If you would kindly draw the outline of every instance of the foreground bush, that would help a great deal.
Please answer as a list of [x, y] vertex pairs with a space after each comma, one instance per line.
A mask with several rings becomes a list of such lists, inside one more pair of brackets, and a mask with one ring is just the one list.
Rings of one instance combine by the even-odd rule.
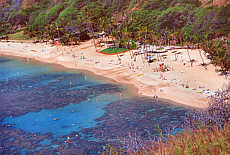
[[170, 136], [166, 143], [162, 143], [162, 142], [157, 145], [153, 145], [151, 149], [152, 150], [148, 150], [148, 153], [155, 154], [217, 154], [229, 154], [230, 152], [230, 125], [228, 124], [221, 130], [219, 130], [217, 126], [213, 127], [216, 129], [210, 131], [208, 127], [203, 129], [199, 128], [198, 130], [192, 130], [184, 132], [181, 133], [175, 136]]
[[106, 147], [108, 151], [101, 153], [105, 155], [108, 154], [213, 154], [217, 155], [224, 154], [229, 154], [230, 152], [230, 124], [226, 124], [223, 129], [219, 130], [217, 126], [214, 127], [214, 130], [210, 130], [209, 128], [203, 128], [205, 129], [200, 128], [197, 130], [193, 130], [185, 131], [174, 136], [173, 135], [169, 136], [168, 140], [165, 142], [161, 142], [155, 143], [149, 148], [142, 149], [138, 152], [132, 149], [128, 149], [124, 150], [109, 146]]
[[219, 129], [223, 129], [226, 123], [227, 124], [228, 124], [230, 120], [230, 83], [226, 83], [221, 89], [216, 92], [216, 95], [212, 96], [208, 104], [207, 108], [204, 109], [200, 111], [195, 112], [186, 118], [185, 121], [186, 128], [190, 129], [194, 129], [206, 127], [210, 129], [213, 129], [213, 125], [216, 125]]
[[[106, 146], [107, 151], [102, 154], [213, 154], [217, 155], [222, 154], [230, 154], [230, 106], [229, 102], [230, 98], [230, 83], [226, 83], [221, 89], [217, 91], [215, 95], [211, 97], [206, 108], [199, 111], [195, 111], [188, 116], [184, 120], [184, 124], [182, 124], [182, 128], [184, 131], [176, 135], [172, 135], [172, 130], [165, 131], [161, 131], [157, 126], [153, 135], [152, 135], [147, 131], [147, 137], [140, 136], [146, 134], [140, 133], [129, 134], [127, 138], [124, 141], [124, 146], [120, 149], [110, 146], [111, 145]], [[175, 125], [174, 129], [178, 127]]]

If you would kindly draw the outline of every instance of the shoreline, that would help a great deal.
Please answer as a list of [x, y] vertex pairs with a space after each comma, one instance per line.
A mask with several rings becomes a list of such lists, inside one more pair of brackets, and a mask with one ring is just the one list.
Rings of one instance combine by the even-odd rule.
[[[67, 47], [69, 46], [58, 47], [46, 45], [45, 43], [38, 43], [34, 44], [30, 43], [21, 43], [24, 41], [19, 41], [19, 43], [7, 42], [4, 43], [0, 42], [0, 48], [0, 54], [3, 54], [7, 56], [14, 56], [18, 57], [31, 58], [42, 62], [56, 64], [72, 69], [82, 70], [86, 70], [94, 74], [108, 78], [113, 80], [117, 83], [122, 83], [134, 86], [137, 89], [133, 91], [137, 93], [137, 94], [152, 97], [156, 95], [160, 98], [170, 100], [179, 104], [191, 107], [204, 108], [205, 104], [208, 100], [202, 93], [198, 93], [185, 88], [181, 88], [172, 82], [172, 80], [169, 81], [169, 75], [173, 74], [177, 75], [179, 73], [173, 70], [168, 73], [156, 73], [156, 76], [150, 69], [155, 66], [149, 66], [143, 63], [142, 69], [129, 69], [129, 63], [132, 63], [128, 52], [122, 54], [121, 59], [121, 64], [117, 64], [117, 55], [105, 55], [96, 52], [91, 39], [90, 41], [84, 42], [76, 47]], [[216, 76], [219, 78], [213, 80], [217, 80], [222, 84], [226, 81], [223, 76]], [[159, 74], [163, 74], [167, 76], [167, 80], [162, 80], [158, 78]], [[137, 63], [141, 64], [141, 60], [139, 57]], [[173, 64], [173, 67], [177, 67], [179, 64]], [[210, 90], [217, 87], [215, 84]], [[143, 76], [139, 76], [141, 71], [142, 75]], [[75, 57], [72, 56], [73, 52]], [[169, 64], [172, 62], [168, 62]], [[187, 69], [189, 70], [193, 68]], [[221, 84], [219, 88], [222, 86]], [[182, 74], [186, 75], [185, 73]]]
[[[57, 69], [59, 71], [69, 71], [71, 72], [76, 71], [87, 75], [91, 77], [91, 76], [97, 80], [109, 83], [123, 85], [121, 86], [130, 92], [125, 92], [125, 97], [128, 94], [129, 97], [137, 97], [139, 96], [140, 97], [142, 96], [155, 99], [155, 98], [152, 97], [154, 96], [142, 94], [138, 94], [138, 88], [134, 85], [127, 82], [119, 82], [112, 78], [109, 78], [104, 75], [100, 75], [90, 70], [86, 69], [73, 68], [65, 67], [64, 65], [56, 63], [52, 63], [39, 60], [38, 60], [34, 58], [28, 58], [31, 59], [36, 62], [30, 62], [28, 63], [35, 64], [47, 65], [51, 66], [55, 70]], [[202, 109], [202, 108], [180, 103], [170, 100], [172, 99], [162, 98], [156, 98], [161, 100], [173, 105], [178, 106], [184, 107], [189, 109], [194, 110], [194, 108], [198, 109]], [[4, 54], [6, 55], [2, 55], [1, 53], [2, 53], [0, 50], [0, 52], [0, 57], [13, 58], [18, 59], [18, 61], [20, 57], [18, 56]], [[26, 58], [28, 57], [21, 57], [25, 60], [19, 60], [26, 62]], [[59, 65], [54, 67], [53, 65]], [[61, 66], [61, 70], [60, 68]]]

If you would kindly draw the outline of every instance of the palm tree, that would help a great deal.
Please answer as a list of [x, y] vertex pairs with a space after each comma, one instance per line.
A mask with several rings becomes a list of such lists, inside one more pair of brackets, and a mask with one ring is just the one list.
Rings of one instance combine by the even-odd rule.
[[93, 23], [93, 22], [90, 17], [90, 11], [89, 13], [87, 7], [84, 7], [84, 14], [83, 19], [84, 17], [85, 25], [86, 25], [88, 30], [90, 31], [93, 38], [93, 39], [94, 46], [95, 48], [96, 53], [97, 51], [95, 40], [93, 26], [92, 27]]
[[198, 47], [200, 58], [201, 56], [202, 64], [201, 65], [205, 66], [205, 63], [201, 53], [200, 44], [200, 40], [198, 35], [196, 35], [195, 38], [197, 45], [197, 49]]
[[90, 25], [91, 33], [93, 37], [93, 40], [96, 53], [97, 51], [95, 40], [94, 31], [91, 23]]
[[[101, 17], [101, 21], [100, 24], [101, 22], [100, 26], [101, 24], [100, 30], [105, 32], [105, 36], [106, 42], [107, 43], [107, 32], [108, 22], [108, 18], [106, 16], [102, 16], [104, 17]], [[108, 44], [106, 44], [106, 45], [107, 45]]]
[[144, 48], [145, 50], [145, 46], [148, 40], [148, 28], [149, 27], [145, 26], [143, 28], [144, 42]]
[[160, 61], [159, 53], [158, 52], [158, 48], [160, 41], [160, 35], [157, 36], [156, 44], [154, 45], [156, 45], [156, 49], [157, 57], [158, 61]]
[[170, 34], [170, 35], [172, 39], [172, 46], [175, 46], [174, 42], [177, 42], [174, 40], [178, 37], [176, 37], [178, 34], [178, 32], [175, 32], [175, 31]]
[[169, 44], [169, 39], [170, 39], [168, 35], [169, 33], [167, 26], [166, 29], [164, 31], [164, 46], [166, 47], [168, 41]]
[[123, 33], [125, 37], [126, 35], [126, 39], [124, 36], [125, 39], [124, 38], [125, 45], [127, 50], [129, 50], [130, 56], [132, 60], [133, 56], [130, 50], [131, 49], [130, 46], [130, 42], [129, 37], [130, 33], [128, 29], [127, 24], [124, 30], [124, 33]]
[[191, 62], [191, 66], [192, 68], [193, 60], [192, 62], [191, 57], [189, 51], [190, 47], [189, 46], [190, 41], [189, 43], [189, 38], [186, 32], [185, 33], [185, 43], [187, 47], [187, 53], [189, 58], [190, 64]]
[[152, 35], [151, 34], [152, 41], [152, 45], [155, 46], [157, 58], [159, 62], [160, 61], [159, 54], [157, 50], [159, 44], [160, 38], [160, 34], [153, 30], [151, 31]]

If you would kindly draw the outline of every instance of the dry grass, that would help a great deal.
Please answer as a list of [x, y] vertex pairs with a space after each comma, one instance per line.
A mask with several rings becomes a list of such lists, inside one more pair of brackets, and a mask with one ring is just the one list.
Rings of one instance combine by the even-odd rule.
[[149, 149], [143, 150], [138, 153], [137, 152], [118, 149], [114, 147], [109, 146], [109, 148], [107, 145], [107, 152], [103, 152], [102, 154], [118, 154], [116, 155], [125, 154], [142, 154], [144, 155], [149, 154], [153, 155], [157, 154], [158, 155], [191, 154], [206, 154], [221, 155], [225, 155], [230, 154], [230, 123], [223, 128], [224, 129], [219, 129], [215, 125], [214, 130], [211, 130], [207, 128], [202, 129], [200, 128], [197, 130], [191, 130], [182, 132], [177, 135], [171, 135], [165, 143], [161, 142], [153, 144]]
[[150, 149], [148, 153], [153, 154], [213, 154], [218, 155], [223, 154], [229, 154], [230, 152], [230, 125], [226, 125], [223, 130], [219, 130], [216, 126], [213, 132], [206, 128], [202, 129], [200, 128], [197, 130], [192, 130], [180, 133], [178, 135], [174, 136], [170, 136], [168, 140], [164, 143], [158, 143], [157, 145], [153, 145], [151, 149]]

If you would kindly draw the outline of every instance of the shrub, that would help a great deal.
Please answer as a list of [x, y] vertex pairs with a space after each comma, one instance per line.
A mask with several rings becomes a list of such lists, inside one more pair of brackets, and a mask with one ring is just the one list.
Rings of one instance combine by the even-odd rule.
[[215, 95], [213, 95], [208, 103], [207, 108], [206, 108], [203, 110], [195, 112], [191, 115], [188, 116], [185, 120], [185, 125], [188, 129], [193, 128], [191, 129], [203, 128], [208, 127], [206, 128], [213, 129], [215, 125], [216, 126], [221, 129], [223, 129], [225, 125], [229, 123], [230, 119], [230, 82], [226, 84], [221, 88], [221, 89], [217, 91]]

